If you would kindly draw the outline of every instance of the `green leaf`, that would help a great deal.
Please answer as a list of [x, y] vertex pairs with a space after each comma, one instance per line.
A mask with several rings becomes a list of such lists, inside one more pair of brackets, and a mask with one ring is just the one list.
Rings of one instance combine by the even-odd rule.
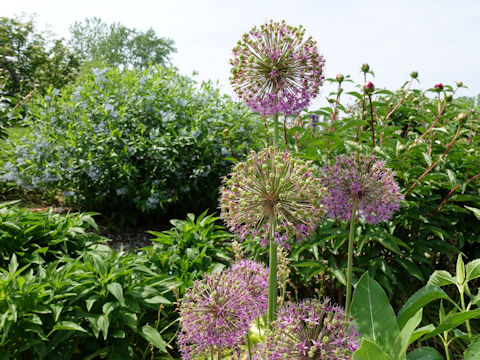
[[407, 354], [407, 360], [444, 360], [442, 356], [438, 351], [433, 348], [429, 347], [421, 347]]
[[417, 328], [412, 334], [409, 341], [409, 344], [411, 344], [418, 339], [428, 333], [434, 330], [435, 330], [435, 326], [433, 324], [429, 324], [420, 328]]
[[373, 342], [370, 341], [362, 337], [362, 341], [360, 347], [352, 356], [352, 360], [392, 360], [392, 358]]
[[423, 282], [424, 278], [423, 274], [420, 270], [417, 265], [409, 261], [402, 258], [396, 257], [395, 256], [395, 261], [404, 267], [410, 274], [418, 279]]
[[422, 339], [423, 341], [432, 337], [440, 333], [445, 332], [457, 327], [462, 324], [468, 320], [473, 319], [480, 318], [480, 307], [479, 309], [473, 310], [452, 314], [447, 315], [440, 323], [435, 330]]
[[97, 325], [100, 330], [101, 331], [102, 331], [104, 339], [105, 340], [107, 339], [110, 322], [109, 321], [108, 314], [103, 314], [98, 318], [97, 323]]
[[142, 327], [141, 334], [145, 339], [163, 352], [167, 352], [166, 348], [166, 344], [157, 330], [149, 325], [146, 325]]
[[84, 328], [77, 324], [73, 322], [69, 321], [61, 321], [53, 327], [53, 330], [69, 330], [85, 332], [87, 333], [87, 329], [86, 331]]
[[400, 333], [395, 341], [394, 346], [394, 352], [393, 354], [394, 358], [399, 359], [404, 358], [409, 344], [410, 344], [410, 338], [414, 331], [422, 320], [423, 311], [421, 308], [415, 315], [409, 318], [407, 322], [403, 327], [400, 332]]
[[470, 345], [467, 349], [464, 354], [464, 360], [478, 360], [480, 355], [480, 336], [477, 336]]
[[122, 286], [118, 283], [109, 283], [108, 285], [107, 283], [107, 288], [112, 295], [120, 302], [122, 306], [125, 306], [125, 298], [124, 298]]
[[475, 216], [476, 216], [479, 221], [480, 219], [480, 209], [471, 207], [465, 205], [464, 207], [473, 212]]
[[399, 312], [397, 318], [397, 323], [399, 328], [402, 329], [411, 317], [413, 316], [421, 309], [431, 302], [438, 299], [449, 299], [448, 295], [440, 288], [437, 286], [432, 285], [428, 285], [422, 288], [413, 294], [402, 307]]
[[440, 287], [447, 285], [455, 285], [456, 283], [455, 279], [451, 276], [451, 274], [444, 270], [438, 270], [433, 272], [428, 281], [427, 286], [430, 285], [434, 285]]
[[393, 354], [393, 345], [399, 334], [399, 330], [396, 321], [395, 315], [393, 310], [384, 291], [378, 283], [369, 277], [369, 273], [367, 271], [360, 279], [355, 290], [351, 307], [351, 313], [358, 325], [357, 329], [362, 336], [378, 345], [381, 350], [391, 355]]
[[156, 296], [149, 298], [145, 299], [145, 302], [151, 304], [171, 304], [171, 302], [169, 300], [162, 296]]
[[477, 259], [467, 263], [466, 268], [466, 281], [468, 282], [476, 278], [480, 277], [480, 259]]

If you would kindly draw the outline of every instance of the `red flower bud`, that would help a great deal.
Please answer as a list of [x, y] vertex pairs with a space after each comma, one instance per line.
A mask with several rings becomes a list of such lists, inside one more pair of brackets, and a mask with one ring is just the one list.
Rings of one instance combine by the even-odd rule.
[[374, 92], [375, 88], [374, 84], [371, 82], [366, 83], [363, 87], [363, 88], [366, 94], [370, 95], [371, 94]]
[[367, 73], [369, 70], [369, 65], [368, 63], [364, 63], [361, 67], [361, 71], [365, 73]]
[[438, 92], [442, 91], [444, 88], [443, 84], [441, 83], [434, 85], [434, 89]]

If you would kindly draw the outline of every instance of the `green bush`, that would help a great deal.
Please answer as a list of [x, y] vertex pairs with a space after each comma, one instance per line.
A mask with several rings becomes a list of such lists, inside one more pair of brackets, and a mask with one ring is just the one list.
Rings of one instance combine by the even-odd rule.
[[[208, 207], [215, 207], [221, 176], [227, 173], [231, 163], [225, 159], [231, 156], [230, 141], [236, 157], [241, 157], [255, 145], [259, 120], [240, 105], [223, 96], [209, 83], [202, 83], [199, 89], [195, 82], [170, 68], [151, 67], [145, 70], [97, 70], [81, 79], [76, 86], [65, 87], [62, 91], [53, 89], [44, 97], [35, 99], [28, 109], [32, 132], [17, 143], [14, 156], [6, 164], [3, 173], [3, 181], [14, 181], [25, 187], [39, 188], [52, 192], [61, 190], [68, 203], [88, 209], [121, 216], [133, 221], [139, 214], [164, 214], [170, 205], [181, 213], [182, 209], [193, 211], [203, 210]], [[224, 129], [228, 130], [230, 136], [224, 135]]]
[[167, 343], [174, 339], [176, 327], [174, 308], [170, 304], [175, 300], [171, 291], [175, 286], [169, 278], [157, 272], [145, 256], [115, 251], [104, 245], [95, 245], [75, 260], [70, 258], [35, 267], [19, 267], [15, 254], [6, 269], [0, 269], [0, 358], [51, 359], [94, 359], [107, 357], [113, 359], [149, 358], [155, 354], [165, 354], [173, 347]]
[[99, 230], [92, 217], [93, 213], [73, 214], [62, 215], [43, 211], [35, 212], [16, 206], [12, 206], [12, 202], [0, 204], [0, 267], [6, 266], [15, 253], [21, 265], [33, 263], [40, 264], [68, 256], [73, 256], [89, 245], [107, 240], [94, 233], [87, 230], [92, 229]]
[[167, 273], [175, 277], [175, 281], [179, 281], [179, 292], [182, 296], [186, 289], [192, 285], [194, 280], [202, 278], [205, 273], [220, 272], [232, 262], [232, 252], [230, 246], [230, 242], [233, 236], [222, 226], [215, 223], [220, 219], [212, 215], [207, 215], [207, 210], [195, 219], [194, 214], [189, 213], [186, 220], [175, 219], [170, 221], [173, 226], [170, 230], [162, 232], [149, 231], [157, 237], [151, 239], [154, 243], [152, 247], [143, 248], [142, 251], [146, 252], [149, 259], [162, 273]]

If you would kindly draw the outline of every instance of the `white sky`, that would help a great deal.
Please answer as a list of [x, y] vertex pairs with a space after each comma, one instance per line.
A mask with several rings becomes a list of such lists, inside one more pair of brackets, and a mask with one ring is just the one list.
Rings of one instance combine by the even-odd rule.
[[[409, 79], [410, 71], [415, 70], [419, 71], [420, 88], [429, 88], [438, 83], [454, 85], [459, 80], [470, 88], [460, 90], [457, 94], [461, 96], [475, 96], [480, 93], [480, 0], [301, 0], [134, 0], [94, 0], [71, 1], [65, 0], [3, 0], [0, 9], [0, 16], [12, 16], [24, 12], [28, 14], [36, 13], [38, 29], [43, 29], [47, 23], [52, 31], [61, 37], [69, 38], [69, 26], [88, 17], [98, 17], [109, 23], [116, 21], [130, 27], [142, 30], [153, 28], [158, 36], [174, 39], [178, 51], [172, 58], [173, 63], [184, 75], [190, 75], [194, 69], [199, 73], [196, 80], [218, 80], [222, 91], [232, 94], [228, 79], [230, 67], [228, 61], [233, 47], [243, 34], [254, 25], [259, 25], [270, 19], [277, 20], [285, 19], [288, 24], [295, 26], [302, 24], [306, 29], [306, 35], [312, 35], [326, 59], [326, 77], [334, 77], [337, 73], [350, 74], [355, 81], [363, 79], [359, 69], [362, 63], [367, 62], [375, 73], [374, 85], [378, 88], [396, 89]], [[323, 99], [331, 89], [322, 89]]]

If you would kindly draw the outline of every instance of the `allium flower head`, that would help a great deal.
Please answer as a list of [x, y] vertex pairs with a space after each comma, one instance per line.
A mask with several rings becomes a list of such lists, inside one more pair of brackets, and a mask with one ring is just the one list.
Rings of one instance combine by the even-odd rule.
[[317, 94], [323, 82], [323, 70], [325, 61], [318, 51], [316, 42], [310, 37], [304, 40], [304, 29], [301, 25], [298, 28], [286, 25], [284, 21], [280, 22], [271, 21], [259, 27], [254, 27], [244, 35], [233, 50], [233, 57], [230, 61], [232, 67], [230, 80], [234, 90], [241, 99], [247, 103], [252, 110], [265, 116], [281, 112], [285, 114], [293, 114], [306, 107]]
[[[251, 322], [266, 311], [268, 299], [268, 271], [264, 266], [251, 262], [240, 263], [221, 274], [206, 275], [204, 279], [195, 282], [193, 286], [187, 290], [180, 307], [180, 324], [181, 330], [178, 336], [178, 341], [182, 355], [182, 359], [190, 359], [202, 354], [208, 354], [212, 351], [221, 351], [234, 349], [243, 342], [244, 337], [248, 330]], [[251, 273], [257, 271], [256, 276]]]
[[318, 300], [306, 300], [300, 303], [289, 303], [278, 312], [276, 321], [272, 325], [272, 331], [267, 340], [267, 346], [259, 346], [254, 356], [254, 360], [279, 360], [287, 359], [310, 360], [342, 360], [351, 359], [352, 353], [358, 349], [360, 336], [356, 331], [350, 319], [346, 317], [342, 307], [330, 305], [328, 299], [322, 302]]
[[321, 179], [322, 184], [328, 188], [328, 193], [323, 199], [326, 209], [331, 217], [343, 220], [350, 220], [354, 203], [357, 203], [357, 216], [372, 224], [376, 224], [381, 221], [388, 221], [394, 212], [400, 208], [399, 200], [404, 198], [400, 193], [398, 184], [394, 179], [394, 172], [385, 166], [384, 162], [378, 160], [373, 156], [363, 156], [354, 154], [350, 156], [339, 156], [334, 166], [324, 167]]
[[236, 164], [231, 174], [224, 181], [224, 185], [221, 189], [220, 205], [221, 211], [220, 215], [231, 231], [235, 232], [244, 238], [249, 234], [254, 237], [258, 236], [262, 238], [262, 245], [266, 245], [269, 232], [273, 226], [277, 243], [284, 244], [290, 236], [305, 237], [315, 228], [321, 219], [324, 212], [321, 198], [325, 191], [320, 184], [319, 179], [313, 176], [314, 169], [310, 166], [311, 162], [293, 158], [288, 152], [282, 152], [276, 148], [270, 147], [256, 153], [252, 151], [246, 161]]

